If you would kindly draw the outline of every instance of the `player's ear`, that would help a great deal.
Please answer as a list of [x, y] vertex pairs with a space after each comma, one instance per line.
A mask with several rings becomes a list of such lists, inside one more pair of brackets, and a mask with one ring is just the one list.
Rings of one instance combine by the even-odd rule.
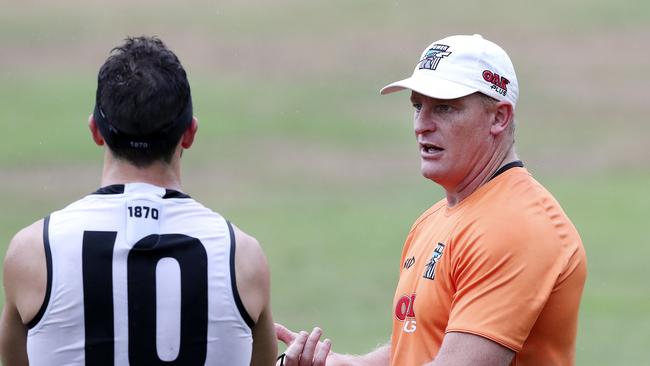
[[198, 129], [198, 119], [195, 117], [193, 117], [189, 127], [186, 130], [182, 136], [181, 140], [181, 144], [182, 148], [187, 149], [188, 149], [192, 146], [196, 133]]
[[514, 123], [514, 112], [513, 108], [511, 104], [506, 102], [499, 102], [495, 104], [493, 117], [491, 122], [491, 126], [490, 131], [495, 136], [500, 134], [508, 128], [510, 124]]
[[93, 114], [89, 115], [88, 124], [90, 130], [93, 141], [99, 146], [104, 146], [105, 142], [98, 128], [95, 120]]

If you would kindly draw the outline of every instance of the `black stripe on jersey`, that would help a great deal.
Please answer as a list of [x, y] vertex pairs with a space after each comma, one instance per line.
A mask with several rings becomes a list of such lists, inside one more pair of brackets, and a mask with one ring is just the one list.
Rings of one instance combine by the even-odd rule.
[[42, 318], [48, 305], [51, 293], [52, 283], [52, 258], [49, 240], [49, 223], [50, 217], [49, 215], [44, 219], [43, 230], [43, 239], [46, 261], [47, 280], [46, 285], [46, 291], [45, 295], [44, 300], [39, 310], [32, 320], [26, 325], [30, 329], [37, 325]]
[[83, 231], [82, 262], [84, 317], [85, 345], [85, 353], [86, 365], [101, 366], [114, 366], [114, 314], [112, 270], [113, 259], [113, 253], [117, 232], [111, 231]]
[[238, 291], [236, 283], [235, 262], [236, 242], [235, 237], [234, 230], [230, 222], [226, 221], [229, 229], [231, 245], [230, 250], [230, 271], [231, 285], [235, 302], [238, 309], [242, 317], [248, 326], [252, 329], [255, 324], [245, 308], [242, 301]]
[[93, 194], [105, 195], [112, 194], [123, 194], [125, 189], [125, 185], [123, 184], [114, 184], [116, 185], [111, 185], [99, 188], [98, 190], [92, 193]]
[[174, 198], [179, 198], [186, 199], [191, 198], [190, 196], [182, 192], [170, 189], [166, 189], [166, 194], [161, 198], [165, 199]]
[[507, 164], [503, 166], [495, 172], [489, 180], [491, 180], [508, 170], [515, 167], [524, 167], [524, 165], [522, 161], [518, 160]]

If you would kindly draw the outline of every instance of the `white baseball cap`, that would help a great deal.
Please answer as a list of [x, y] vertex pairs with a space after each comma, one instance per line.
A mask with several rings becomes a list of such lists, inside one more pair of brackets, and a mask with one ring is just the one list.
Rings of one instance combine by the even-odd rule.
[[380, 90], [382, 95], [402, 90], [409, 89], [430, 97], [440, 99], [453, 99], [462, 97], [476, 92], [480, 92], [501, 101], [506, 101], [515, 106], [518, 98], [518, 84], [513, 65], [508, 55], [501, 47], [477, 34], [471, 36], [467, 35], [457, 35], [444, 38], [433, 43], [424, 50], [417, 64], [411, 77], [389, 84]]

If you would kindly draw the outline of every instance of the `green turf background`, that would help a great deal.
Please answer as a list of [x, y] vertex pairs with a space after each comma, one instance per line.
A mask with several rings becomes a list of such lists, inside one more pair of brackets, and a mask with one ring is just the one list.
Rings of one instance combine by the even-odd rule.
[[0, 254], [16, 230], [96, 188], [101, 170], [102, 152], [91, 143], [85, 123], [93, 105], [96, 73], [111, 48], [127, 35], [158, 34], [176, 51], [188, 71], [200, 128], [195, 146], [184, 155], [185, 190], [260, 239], [272, 270], [272, 298], [275, 319], [293, 328], [323, 327], [339, 352], [362, 353], [389, 339], [392, 298], [403, 240], [414, 218], [443, 196], [441, 190], [419, 176], [407, 94], [380, 97], [377, 90], [387, 83], [408, 75], [422, 48], [434, 40], [453, 33], [481, 33], [503, 45], [509, 52], [519, 75], [521, 95], [517, 110], [518, 151], [532, 173], [555, 194], [583, 236], [589, 262], [589, 276], [582, 302], [577, 351], [577, 365], [650, 365], [650, 225], [650, 127], [647, 89], [649, 77], [650, 2], [640, 0], [523, 2], [519, 1], [271, 1], [119, 1], [108, 2], [69, 0], [50, 3], [0, 1]]

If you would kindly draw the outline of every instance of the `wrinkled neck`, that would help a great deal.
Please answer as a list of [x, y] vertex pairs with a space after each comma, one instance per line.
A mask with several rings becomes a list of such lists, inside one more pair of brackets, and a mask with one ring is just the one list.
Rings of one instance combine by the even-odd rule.
[[513, 146], [502, 153], [495, 153], [487, 163], [471, 172], [462, 183], [454, 187], [442, 187], [445, 188], [447, 203], [449, 207], [454, 207], [491, 179], [494, 174], [503, 166], [511, 162], [518, 160], [518, 157]]

